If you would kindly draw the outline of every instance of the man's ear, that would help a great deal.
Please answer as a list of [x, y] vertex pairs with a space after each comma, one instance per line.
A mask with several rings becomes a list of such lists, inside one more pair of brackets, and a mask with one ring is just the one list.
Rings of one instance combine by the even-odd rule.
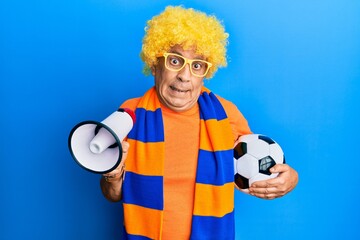
[[155, 76], [156, 68], [157, 67], [153, 66], [151, 68], [151, 72], [153, 76]]

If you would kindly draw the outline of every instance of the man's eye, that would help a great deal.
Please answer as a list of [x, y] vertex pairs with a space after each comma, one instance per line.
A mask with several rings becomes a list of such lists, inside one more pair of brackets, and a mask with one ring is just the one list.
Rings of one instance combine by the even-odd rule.
[[197, 62], [193, 64], [193, 69], [198, 70], [199, 70], [203, 67], [201, 63]]
[[171, 64], [174, 65], [179, 65], [180, 63], [180, 61], [176, 58], [171, 58], [170, 61]]

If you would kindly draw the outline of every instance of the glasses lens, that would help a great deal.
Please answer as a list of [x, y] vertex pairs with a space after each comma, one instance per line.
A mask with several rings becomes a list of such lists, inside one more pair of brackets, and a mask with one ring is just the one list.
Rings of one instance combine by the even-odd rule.
[[183, 67], [185, 63], [185, 59], [183, 57], [173, 54], [168, 54], [167, 57], [166, 61], [167, 67], [174, 70], [178, 70], [182, 68]]
[[205, 74], [208, 68], [208, 64], [204, 61], [198, 60], [192, 62], [192, 70], [194, 74], [199, 75], [201, 76]]

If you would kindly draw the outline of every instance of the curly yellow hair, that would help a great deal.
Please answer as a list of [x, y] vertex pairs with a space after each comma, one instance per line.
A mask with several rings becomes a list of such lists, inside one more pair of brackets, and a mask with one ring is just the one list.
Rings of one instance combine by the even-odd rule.
[[180, 45], [185, 51], [193, 47], [197, 54], [204, 56], [207, 60], [213, 64], [205, 78], [211, 78], [219, 67], [223, 67], [227, 65], [226, 54], [227, 41], [229, 34], [225, 32], [224, 28], [220, 21], [214, 16], [209, 16], [204, 13], [191, 8], [187, 9], [180, 6], [168, 6], [164, 11], [147, 22], [146, 32], [143, 41], [142, 50], [140, 55], [145, 64], [144, 69], [145, 74], [151, 74], [151, 67], [157, 65], [157, 55], [169, 51], [174, 45]]

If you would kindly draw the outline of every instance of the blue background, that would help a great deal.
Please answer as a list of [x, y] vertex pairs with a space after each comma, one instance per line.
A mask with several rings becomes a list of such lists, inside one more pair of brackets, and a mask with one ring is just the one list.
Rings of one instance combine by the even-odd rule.
[[65, 0], [59, 1], [36, 0], [28, 1], [6, 0], [0, 2], [0, 92], [1, 112], [0, 157], [1, 163], [0, 186], [0, 239], [120, 239], [122, 222], [120, 203], [110, 203], [102, 197], [99, 186], [99, 176], [84, 171], [72, 160], [67, 147], [68, 134], [73, 126], [83, 120], [101, 120], [114, 111], [127, 98], [139, 96], [153, 84], [153, 78], [142, 75], [142, 64], [139, 54], [146, 21], [170, 4], [196, 8], [221, 18], [230, 36], [228, 68], [220, 70], [206, 85], [216, 93], [234, 102], [247, 118], [253, 131], [271, 136], [283, 147], [288, 163], [299, 171], [300, 181], [295, 190], [283, 198], [271, 201], [262, 200], [237, 192], [236, 199], [237, 239], [359, 239], [360, 204], [359, 199], [359, 139], [360, 41], [360, 0], [269, 0], [213, 1]]

